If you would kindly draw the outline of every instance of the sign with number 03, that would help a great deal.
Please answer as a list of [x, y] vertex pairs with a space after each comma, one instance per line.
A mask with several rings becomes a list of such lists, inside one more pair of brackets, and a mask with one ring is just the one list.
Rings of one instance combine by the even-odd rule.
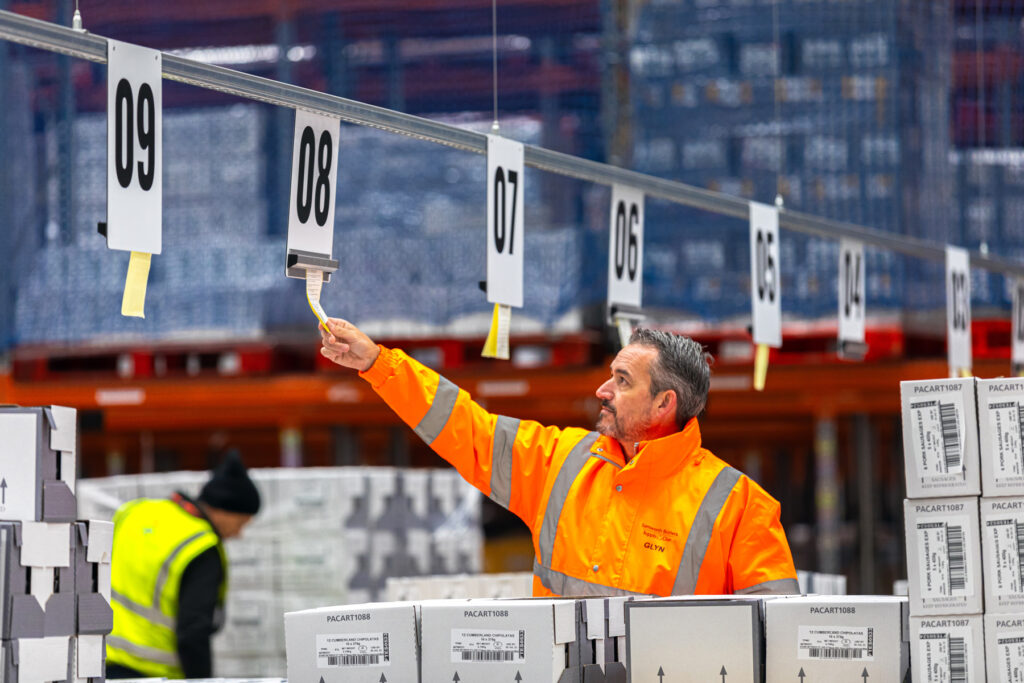
[[750, 235], [751, 281], [753, 324], [753, 337], [755, 344], [764, 344], [777, 348], [782, 345], [781, 326], [781, 277], [779, 259], [779, 237], [778, 210], [773, 206], [751, 202], [750, 207]]
[[623, 185], [614, 185], [612, 189], [609, 247], [608, 304], [612, 306], [617, 304], [640, 308], [642, 303], [644, 224], [644, 194], [640, 191]]
[[162, 59], [161, 52], [108, 39], [107, 150], [107, 247], [113, 249], [158, 254], [162, 249]]
[[972, 365], [971, 314], [971, 291], [969, 255], [966, 249], [946, 246], [947, 345], [949, 366], [952, 374], [960, 370], [970, 370]]
[[1013, 289], [1013, 302], [1012, 309], [1013, 313], [1012, 328], [1012, 363], [1015, 365], [1024, 365], [1024, 278], [1018, 278], [1014, 280]]
[[293, 149], [287, 249], [330, 258], [333, 246], [337, 169], [339, 147], [340, 119], [296, 109]]
[[488, 135], [487, 172], [487, 298], [489, 302], [515, 307], [523, 307], [524, 199], [524, 148], [522, 144], [496, 135]]
[[850, 240], [842, 239], [840, 243], [839, 258], [838, 298], [839, 304], [839, 340], [860, 343], [865, 343], [865, 307], [866, 303], [864, 247], [862, 243]]

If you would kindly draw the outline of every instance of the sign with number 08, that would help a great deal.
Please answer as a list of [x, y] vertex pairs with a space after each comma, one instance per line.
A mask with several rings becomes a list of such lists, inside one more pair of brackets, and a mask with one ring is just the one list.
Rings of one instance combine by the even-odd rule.
[[644, 233], [644, 196], [642, 192], [630, 187], [615, 184], [612, 189], [612, 195], [610, 219], [608, 289], [608, 306], [623, 305], [638, 308], [642, 306], [643, 255]]
[[487, 174], [487, 298], [489, 302], [515, 307], [523, 307], [524, 232], [524, 148], [522, 144], [496, 135], [488, 135]]
[[866, 306], [864, 247], [860, 242], [844, 239], [840, 241], [838, 278], [839, 298], [839, 340], [860, 343], [865, 343], [865, 304]]
[[971, 315], [971, 291], [969, 257], [967, 250], [958, 247], [946, 246], [946, 253], [947, 343], [950, 372], [952, 376], [962, 370], [970, 371], [972, 364]]
[[297, 251], [330, 258], [333, 246], [340, 119], [296, 109], [293, 149], [287, 248], [289, 252]]
[[158, 254], [162, 251], [162, 57], [159, 51], [108, 39], [107, 138], [107, 247], [113, 249]]
[[1013, 299], [1012, 310], [1013, 317], [1012, 324], [1012, 364], [1020, 366], [1024, 366], [1024, 278], [1018, 278], [1013, 281]]
[[755, 344], [764, 344], [777, 348], [782, 345], [781, 324], [781, 277], [779, 259], [779, 238], [778, 209], [773, 206], [751, 202], [750, 207], [750, 243], [753, 328], [753, 337]]

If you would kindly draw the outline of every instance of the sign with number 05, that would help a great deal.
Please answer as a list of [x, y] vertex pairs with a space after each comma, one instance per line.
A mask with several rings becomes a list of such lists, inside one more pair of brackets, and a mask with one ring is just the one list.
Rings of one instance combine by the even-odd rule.
[[751, 202], [750, 207], [750, 243], [753, 328], [753, 337], [755, 344], [764, 344], [777, 348], [782, 345], [781, 324], [781, 277], [779, 259], [779, 236], [778, 209], [773, 206]]
[[330, 258], [333, 246], [337, 170], [339, 147], [340, 119], [296, 109], [293, 149], [287, 249]]
[[488, 135], [487, 174], [487, 298], [489, 302], [515, 307], [523, 307], [524, 234], [524, 148], [522, 144], [496, 135]]
[[971, 291], [969, 255], [966, 249], [946, 246], [947, 343], [949, 364], [952, 375], [960, 370], [970, 370], [972, 365], [971, 314]]
[[640, 308], [642, 303], [644, 224], [644, 194], [640, 191], [623, 185], [614, 185], [612, 189], [609, 247], [608, 303], [611, 307], [617, 304]]
[[1013, 315], [1012, 326], [1012, 364], [1020, 366], [1024, 365], [1024, 278], [1018, 278], [1013, 281], [1013, 298], [1012, 311]]
[[842, 239], [840, 243], [838, 276], [839, 326], [839, 340], [860, 343], [865, 342], [865, 304], [866, 306], [864, 247], [862, 243], [850, 240]]
[[113, 249], [158, 254], [162, 251], [162, 58], [159, 51], [108, 39], [107, 150], [107, 247]]

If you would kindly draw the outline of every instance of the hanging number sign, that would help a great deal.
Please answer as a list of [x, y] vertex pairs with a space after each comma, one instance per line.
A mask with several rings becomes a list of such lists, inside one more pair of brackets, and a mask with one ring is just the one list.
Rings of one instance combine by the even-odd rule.
[[333, 246], [337, 172], [339, 148], [340, 119], [296, 109], [293, 150], [287, 248], [289, 253], [330, 259]]
[[781, 323], [781, 276], [779, 258], [779, 236], [778, 209], [773, 206], [751, 202], [750, 207], [750, 235], [751, 283], [754, 343], [777, 348], [782, 346]]
[[107, 152], [107, 218], [106, 235], [108, 248], [151, 254], [162, 253], [162, 58], [159, 51], [108, 39]]
[[969, 257], [967, 250], [950, 246], [946, 246], [946, 291], [948, 359], [951, 376], [959, 376], [963, 373], [969, 373], [972, 366], [971, 315], [971, 291]]
[[1014, 280], [1012, 310], [1013, 317], [1012, 322], [1012, 365], [1019, 367], [1024, 366], [1024, 278], [1018, 278]]
[[863, 243], [843, 238], [840, 242], [838, 271], [839, 331], [839, 341], [863, 344], [865, 340], [865, 314], [866, 294], [864, 248]]
[[608, 307], [624, 306], [637, 311], [642, 305], [643, 257], [644, 231], [644, 196], [642, 192], [630, 187], [614, 184], [612, 191], [609, 244], [608, 293]]
[[522, 144], [496, 135], [488, 135], [487, 174], [487, 298], [489, 302], [514, 307], [523, 307], [524, 240], [524, 148]]

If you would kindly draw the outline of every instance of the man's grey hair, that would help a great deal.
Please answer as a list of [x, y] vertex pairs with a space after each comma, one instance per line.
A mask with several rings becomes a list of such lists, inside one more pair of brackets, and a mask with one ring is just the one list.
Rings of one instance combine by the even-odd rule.
[[710, 354], [706, 353], [703, 346], [687, 337], [662, 331], [643, 328], [636, 328], [630, 338], [630, 343], [656, 348], [658, 355], [650, 366], [651, 393], [652, 397], [665, 390], [673, 390], [677, 399], [676, 422], [681, 430], [691, 418], [699, 416], [706, 406], [710, 383]]

